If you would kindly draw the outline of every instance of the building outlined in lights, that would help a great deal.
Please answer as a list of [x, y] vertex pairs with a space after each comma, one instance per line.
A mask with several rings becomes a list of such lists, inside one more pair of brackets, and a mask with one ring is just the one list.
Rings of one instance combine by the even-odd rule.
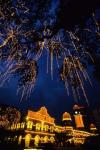
[[[92, 136], [96, 136], [95, 131], [96, 131], [96, 127], [95, 130], [93, 124], [90, 132], [84, 130], [84, 125], [82, 115], [79, 110], [79, 108], [77, 105], [74, 105], [73, 109], [75, 110], [74, 116], [75, 120], [76, 128], [73, 127], [72, 122], [73, 121], [71, 115], [67, 112], [63, 113], [62, 120], [62, 126], [60, 126], [56, 125], [55, 120], [54, 118], [49, 115], [46, 108], [45, 107], [41, 107], [40, 110], [35, 112], [35, 111], [28, 110], [27, 114], [22, 122], [16, 124], [12, 124], [7, 130], [8, 130], [14, 133], [13, 135], [16, 136], [16, 141], [17, 140], [19, 145], [21, 145], [23, 142], [25, 147], [36, 146], [43, 143], [56, 143], [56, 134], [63, 134], [63, 133], [70, 137], [68, 140], [68, 138], [64, 141], [67, 142], [68, 142], [76, 144], [83, 144], [86, 138], [87, 137]], [[13, 140], [15, 137], [8, 137], [8, 138]], [[78, 111], [76, 108], [78, 107]], [[18, 131], [18, 134], [15, 134], [17, 133]]]
[[82, 115], [80, 111], [80, 107], [78, 105], [74, 105], [73, 109], [74, 111], [74, 117], [77, 130], [78, 129], [83, 129], [84, 127], [83, 115]]

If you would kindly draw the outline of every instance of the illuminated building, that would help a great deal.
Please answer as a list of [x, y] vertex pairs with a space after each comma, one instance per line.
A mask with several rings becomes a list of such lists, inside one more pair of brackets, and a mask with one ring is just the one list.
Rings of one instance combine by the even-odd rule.
[[71, 116], [68, 112], [65, 112], [63, 115], [62, 119], [63, 125], [64, 126], [71, 126], [72, 125], [72, 121]]
[[[56, 135], [64, 135], [62, 139], [64, 142], [68, 142], [76, 144], [83, 144], [86, 138], [90, 136], [95, 136], [94, 128], [93, 124], [90, 128], [90, 132], [81, 129], [85, 126], [84, 125], [82, 118], [82, 114], [81, 116], [79, 107], [74, 106], [75, 114], [74, 114], [76, 126], [77, 127], [75, 130], [72, 124], [72, 116], [67, 112], [63, 113], [62, 118], [62, 126], [58, 125], [56, 125], [55, 120], [54, 118], [49, 115], [46, 108], [45, 107], [41, 107], [40, 110], [35, 112], [35, 111], [28, 110], [26, 115], [24, 117], [23, 121], [21, 121], [18, 123], [14, 123], [6, 129], [9, 131], [13, 133], [14, 134], [8, 135], [6, 136], [8, 136], [8, 140], [17, 140], [17, 143], [20, 145], [24, 143], [24, 146], [27, 147], [37, 146], [46, 143], [50, 143], [57, 144], [57, 140]], [[77, 114], [76, 112], [77, 110]]]
[[66, 113], [63, 113], [62, 120], [63, 132], [67, 132], [67, 135], [72, 135], [73, 128], [72, 125], [72, 121], [71, 116], [68, 112], [64, 112]]
[[83, 115], [81, 114], [80, 107], [78, 105], [74, 105], [73, 109], [74, 111], [74, 116], [76, 127], [77, 129], [81, 129], [84, 128]]
[[48, 113], [46, 108], [45, 107], [41, 107], [39, 111], [35, 112], [30, 110], [28, 110], [25, 120], [25, 122], [23, 122], [16, 124], [12, 124], [11, 129], [12, 131], [19, 130], [24, 130], [24, 134], [19, 136], [18, 143], [21, 144], [21, 142], [24, 138], [25, 142], [25, 147], [29, 147], [30, 145], [30, 143], [37, 146], [40, 143], [46, 143], [50, 142], [53, 143], [55, 139], [54, 140], [55, 133], [54, 135], [55, 122], [54, 124], [55, 119], [51, 117]]

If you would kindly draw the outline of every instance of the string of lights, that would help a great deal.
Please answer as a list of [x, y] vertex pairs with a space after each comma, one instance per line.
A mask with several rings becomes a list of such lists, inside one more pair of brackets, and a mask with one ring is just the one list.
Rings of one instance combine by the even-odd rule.
[[[92, 84], [89, 77], [84, 64], [84, 58], [86, 57], [93, 61], [93, 59], [89, 52], [86, 50], [84, 45], [80, 42], [80, 38], [78, 37], [79, 27], [76, 27], [73, 32], [71, 31], [60, 30], [56, 33], [54, 35], [52, 29], [48, 23], [44, 23], [40, 18], [41, 26], [38, 30], [38, 25], [33, 25], [36, 23], [36, 19], [33, 19], [33, 23], [28, 26], [26, 25], [30, 23], [32, 15], [35, 13], [32, 11], [30, 6], [22, 0], [23, 1], [18, 0], [14, 3], [8, 0], [8, 4], [1, 2], [0, 7], [0, 61], [5, 64], [5, 68], [0, 73], [0, 86], [3, 86], [6, 81], [10, 81], [11, 77], [15, 74], [19, 76], [17, 93], [21, 90], [21, 99], [23, 99], [24, 95], [29, 96], [34, 88], [38, 74], [38, 61], [41, 57], [45, 50], [47, 53], [47, 74], [49, 70], [49, 58], [50, 62], [51, 78], [53, 79], [54, 71], [55, 71], [53, 66], [55, 65], [54, 60], [55, 58], [57, 62], [58, 71], [60, 67], [60, 72], [61, 80], [64, 81], [68, 96], [69, 94], [69, 85], [71, 86], [73, 94], [75, 99], [80, 98], [80, 89], [81, 89], [85, 98], [88, 104], [88, 99], [84, 87], [84, 81], [88, 80]], [[97, 36], [100, 36], [100, 32], [99, 25], [96, 19], [94, 14], [92, 15], [95, 26], [95, 32]], [[92, 29], [84, 29], [85, 32], [91, 32], [93, 33]], [[60, 64], [59, 60], [63, 62]]]

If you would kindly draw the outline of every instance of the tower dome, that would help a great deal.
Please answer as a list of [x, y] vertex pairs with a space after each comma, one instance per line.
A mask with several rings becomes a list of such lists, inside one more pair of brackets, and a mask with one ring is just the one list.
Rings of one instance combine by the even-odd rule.
[[66, 120], [71, 120], [71, 115], [67, 112], [66, 111], [63, 115], [62, 119], [63, 121]]
[[96, 126], [92, 123], [90, 125], [90, 131], [94, 133], [94, 132], [98, 131], [97, 130]]
[[79, 106], [75, 104], [73, 107], [73, 110], [79, 110], [81, 108]]
[[96, 129], [96, 127], [92, 122], [90, 125], [90, 129]]

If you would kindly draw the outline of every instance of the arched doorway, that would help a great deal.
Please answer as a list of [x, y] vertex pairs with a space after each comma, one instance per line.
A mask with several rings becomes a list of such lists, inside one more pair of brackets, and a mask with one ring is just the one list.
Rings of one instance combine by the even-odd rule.
[[53, 143], [54, 143], [55, 140], [54, 137], [50, 137], [50, 142]]
[[31, 135], [29, 134], [28, 133], [25, 137], [25, 147], [29, 147], [31, 138]]
[[39, 134], [38, 136], [37, 134], [34, 139], [34, 142], [35, 146], [38, 146], [40, 138]]
[[20, 145], [22, 140], [22, 136], [21, 134], [18, 138], [18, 145]]
[[47, 143], [48, 141], [48, 137], [46, 135], [44, 138], [44, 143]]

